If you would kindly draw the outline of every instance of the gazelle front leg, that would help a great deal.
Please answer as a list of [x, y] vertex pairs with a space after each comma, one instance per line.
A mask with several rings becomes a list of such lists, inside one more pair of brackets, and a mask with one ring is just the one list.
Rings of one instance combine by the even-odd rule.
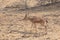
[[36, 24], [38, 23], [33, 23], [33, 27], [32, 25], [33, 30], [32, 30], [34, 34], [33, 35], [34, 37], [38, 37], [37, 26]]
[[36, 23], [32, 23], [31, 28], [34, 30], [32, 30], [35, 34], [37, 32], [36, 25]]

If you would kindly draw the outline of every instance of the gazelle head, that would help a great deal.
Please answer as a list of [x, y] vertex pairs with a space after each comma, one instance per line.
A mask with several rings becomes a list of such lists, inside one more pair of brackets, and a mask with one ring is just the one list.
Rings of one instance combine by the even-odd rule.
[[28, 14], [26, 14], [24, 18], [24, 20], [28, 20], [29, 19], [30, 20], [36, 17], [34, 16], [28, 16]]

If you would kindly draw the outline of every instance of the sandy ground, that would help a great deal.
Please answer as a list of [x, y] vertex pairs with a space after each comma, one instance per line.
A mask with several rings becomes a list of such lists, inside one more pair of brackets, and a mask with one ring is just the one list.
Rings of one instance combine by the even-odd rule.
[[[0, 40], [60, 40], [60, 6], [59, 5], [60, 3], [55, 3], [57, 4], [53, 4], [49, 6], [43, 6], [30, 9], [25, 10], [21, 10], [18, 8], [5, 8], [2, 10], [0, 10]], [[28, 18], [29, 17], [31, 17], [35, 16], [43, 19], [43, 20], [47, 20], [48, 22], [46, 24], [44, 23], [46, 25], [42, 26], [44, 25], [40, 25], [42, 24], [40, 23], [35, 24], [33, 23], [29, 20], [21, 20], [24, 19], [24, 18], [27, 13]], [[18, 9], [19, 9], [19, 10], [18, 11]], [[44, 18], [42, 18], [42, 17], [43, 17]]]
[[[39, 11], [39, 12], [32, 12], [32, 11], [28, 11], [29, 14], [28, 14], [28, 16], [38, 16], [38, 17], [42, 17], [42, 16], [48, 20], [48, 22], [46, 26], [47, 26], [47, 28], [45, 28], [44, 26], [41, 26], [40, 24], [36, 24], [36, 26], [37, 28], [34, 28], [34, 25], [32, 26], [32, 24], [31, 21], [28, 20], [26, 21], [26, 20], [22, 20], [25, 17], [25, 15], [27, 12], [26, 11], [23, 11], [23, 12], [7, 12], [5, 11], [0, 13], [0, 40], [60, 40], [60, 13], [59, 13], [60, 11], [58, 10], [58, 11], [50, 11], [50, 12], [48, 11], [48, 12], [41, 12]], [[37, 37], [34, 36], [36, 35]], [[40, 28], [39, 30], [38, 28]], [[47, 32], [47, 34], [45, 34]], [[36, 32], [37, 34], [35, 34]], [[23, 36], [25, 36], [24, 38]], [[38, 30], [36, 31], [36, 30]], [[25, 35], [24, 34], [25, 34]]]

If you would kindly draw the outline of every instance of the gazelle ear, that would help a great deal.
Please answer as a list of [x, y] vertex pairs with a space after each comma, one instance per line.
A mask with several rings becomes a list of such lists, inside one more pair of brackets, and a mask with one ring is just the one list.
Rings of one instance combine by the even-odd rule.
[[26, 19], [27, 15], [27, 13], [25, 16]]
[[26, 16], [22, 19], [25, 20], [27, 19], [27, 14], [24, 15]]

